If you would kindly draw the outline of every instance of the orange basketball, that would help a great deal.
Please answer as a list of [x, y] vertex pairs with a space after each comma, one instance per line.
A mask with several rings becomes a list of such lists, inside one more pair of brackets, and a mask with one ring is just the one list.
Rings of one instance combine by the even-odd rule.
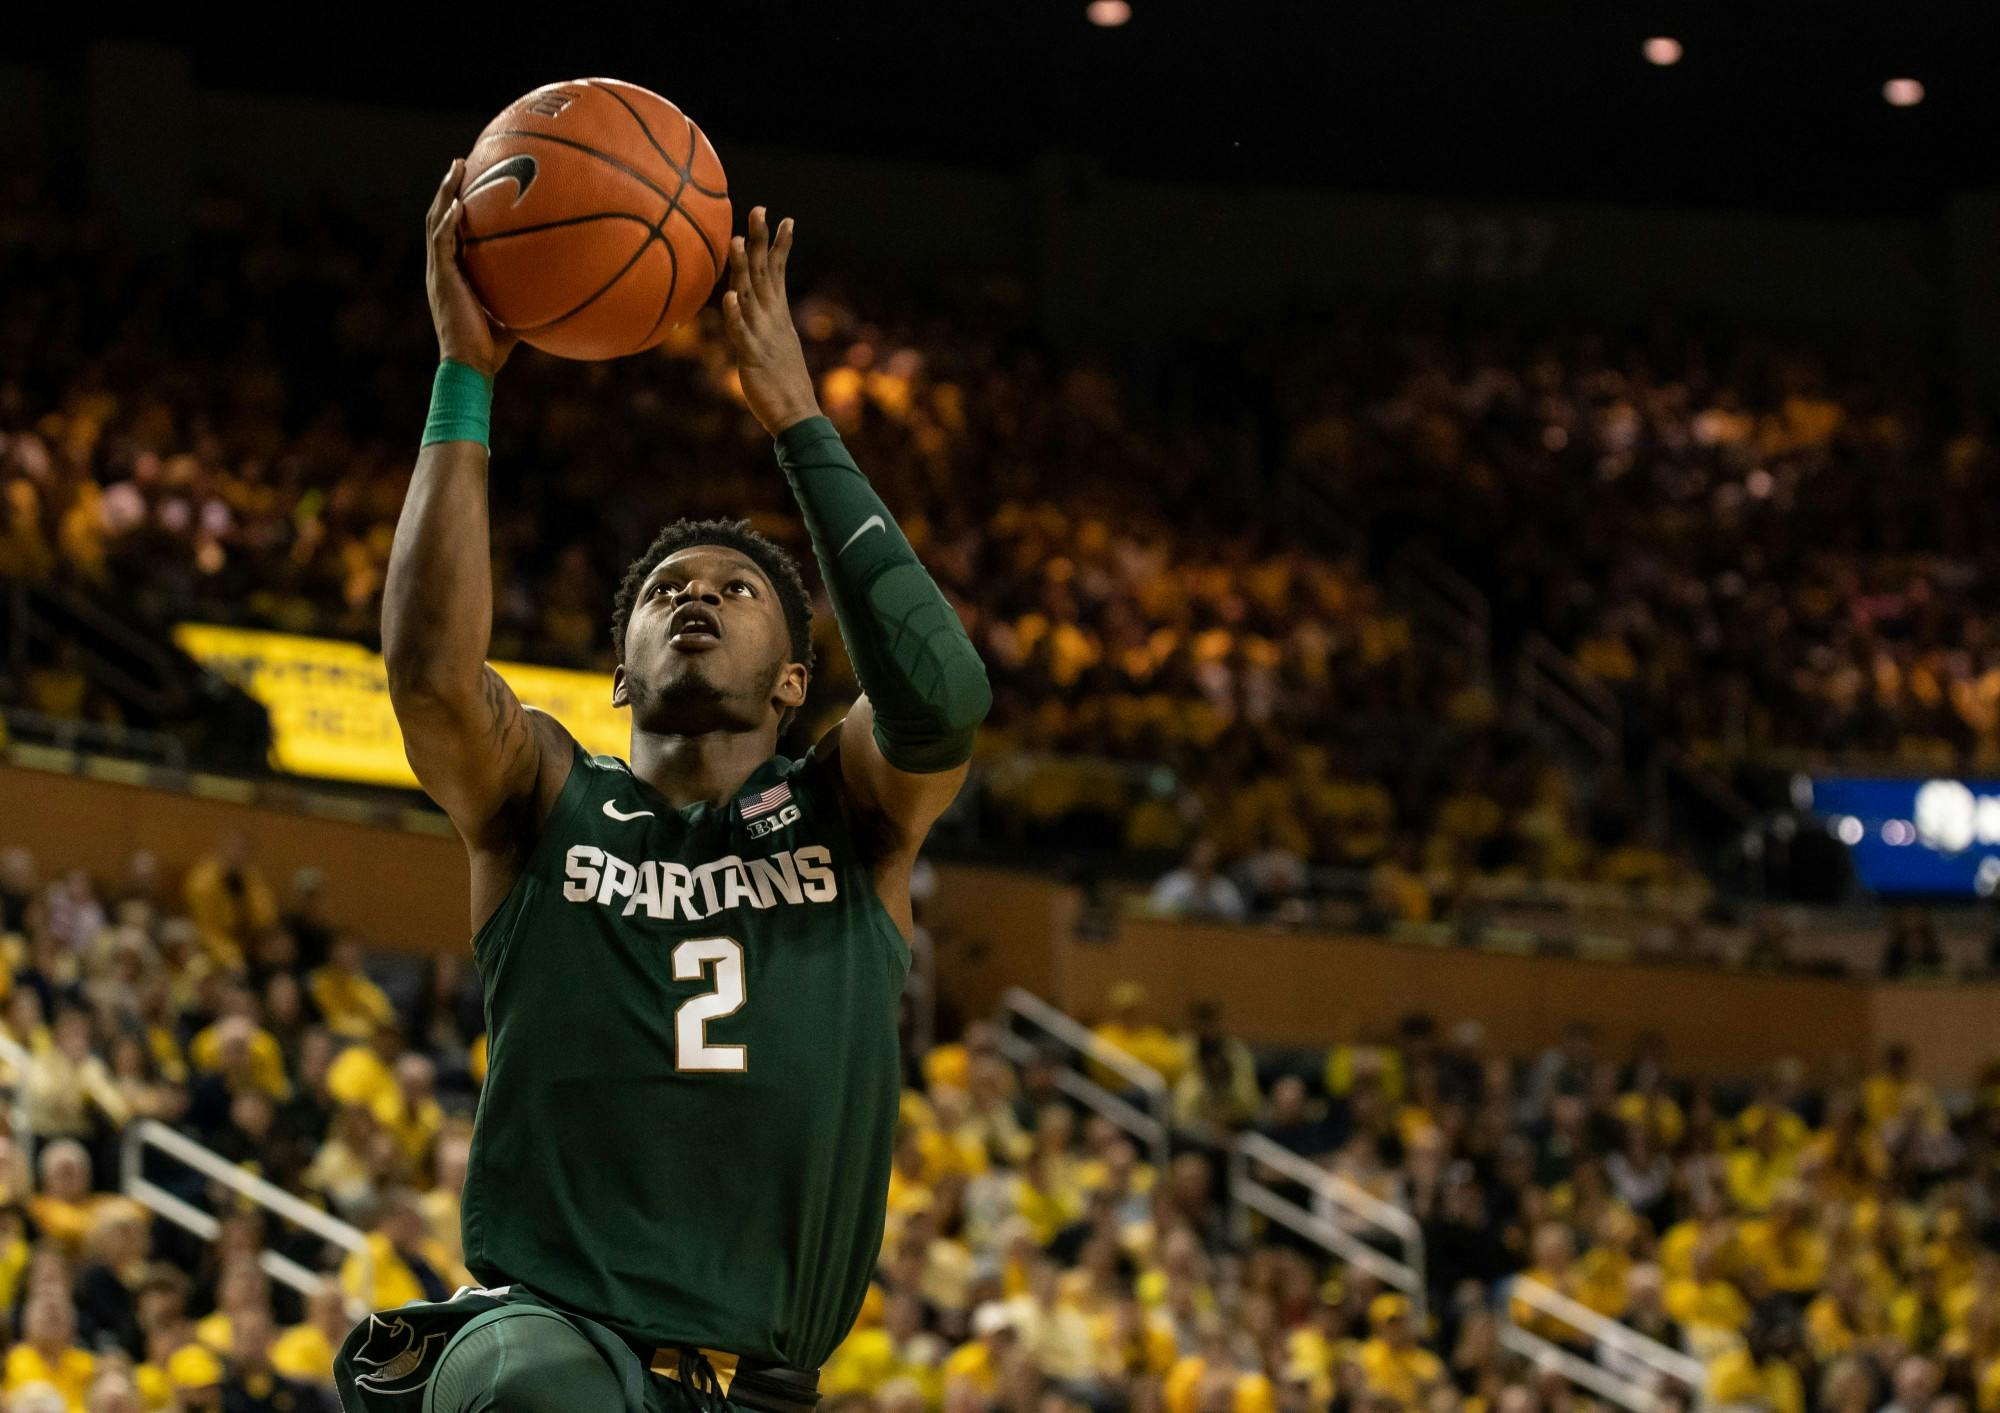
[[706, 137], [674, 104], [646, 89], [616, 80], [593, 78], [538, 87], [502, 111], [483, 131], [467, 159], [460, 194], [463, 268], [489, 313], [533, 346], [566, 359], [607, 359], [648, 349], [703, 306], [726, 262], [732, 215], [722, 165]]

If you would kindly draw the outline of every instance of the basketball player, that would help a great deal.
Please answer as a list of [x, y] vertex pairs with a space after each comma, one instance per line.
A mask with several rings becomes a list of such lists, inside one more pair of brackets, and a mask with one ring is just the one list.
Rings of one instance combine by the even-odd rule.
[[775, 441], [865, 694], [804, 760], [775, 754], [779, 733], [805, 700], [812, 664], [809, 600], [794, 560], [741, 521], [670, 524], [629, 569], [613, 603], [613, 704], [631, 708], [630, 760], [587, 755], [557, 720], [522, 703], [485, 661], [491, 621], [486, 426], [492, 383], [513, 341], [482, 314], [455, 259], [457, 163], [430, 208], [428, 288], [442, 356], [432, 410], [388, 564], [382, 635], [392, 700], [418, 780], [450, 816], [470, 852], [472, 943], [483, 986], [491, 1047], [463, 1200], [465, 1263], [485, 1288], [372, 1316], [347, 1339], [338, 1378], [348, 1408], [416, 1413], [587, 1413], [738, 1406], [781, 1413], [813, 1407], [816, 1368], [851, 1328], [879, 1253], [899, 1084], [897, 1002], [908, 965], [911, 866], [928, 829], [956, 795], [990, 697], [983, 668], [958, 619], [819, 409], [784, 290], [792, 222], [770, 239], [761, 207], [731, 247], [724, 314], [748, 406]]

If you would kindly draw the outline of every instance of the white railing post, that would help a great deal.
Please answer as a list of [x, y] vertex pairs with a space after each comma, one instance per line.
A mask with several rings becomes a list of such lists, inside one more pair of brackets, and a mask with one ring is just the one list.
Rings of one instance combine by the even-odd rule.
[[[143, 1119], [129, 1124], [124, 1131], [121, 1153], [124, 1192], [159, 1215], [205, 1240], [214, 1241], [220, 1229], [217, 1219], [143, 1176], [144, 1149], [153, 1147], [200, 1174], [346, 1252], [360, 1255], [362, 1282], [366, 1290], [374, 1289], [373, 1257], [364, 1232], [234, 1164], [212, 1150], [157, 1120]], [[273, 1250], [260, 1253], [260, 1265], [268, 1274], [308, 1296], [324, 1278]], [[365, 1301], [349, 1298], [350, 1314], [366, 1314]]]
[[1116, 1074], [1144, 1096], [1146, 1108], [1143, 1112], [1072, 1066], [1058, 1072], [1058, 1085], [1066, 1094], [1103, 1115], [1144, 1145], [1162, 1176], [1171, 1154], [1171, 1113], [1166, 1082], [1159, 1072], [1106, 1042], [1064, 1012], [1022, 988], [1012, 986], [1003, 995], [999, 1028], [1008, 1057], [1021, 1064], [1035, 1053], [1031, 1043], [1012, 1033], [1008, 1019], [1019, 1019], [1074, 1052]]
[[[1707, 1371], [1702, 1361], [1607, 1317], [1542, 1282], [1517, 1276], [1502, 1291], [1502, 1339], [1508, 1346], [1533, 1358], [1559, 1363], [1572, 1378], [1641, 1413], [1653, 1413], [1659, 1402], [1656, 1392], [1604, 1366], [1603, 1354], [1615, 1352], [1623, 1363], [1646, 1368], [1659, 1380], [1670, 1380], [1686, 1387], [1697, 1406], [1705, 1399]], [[1597, 1362], [1585, 1360], [1543, 1336], [1522, 1327], [1513, 1314], [1518, 1303], [1572, 1329], [1589, 1340], [1599, 1353]], [[1571, 1372], [1569, 1360], [1588, 1373]]]

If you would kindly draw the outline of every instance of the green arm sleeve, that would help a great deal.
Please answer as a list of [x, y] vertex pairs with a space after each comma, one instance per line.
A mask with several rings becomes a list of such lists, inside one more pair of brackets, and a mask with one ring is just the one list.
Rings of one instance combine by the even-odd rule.
[[829, 420], [820, 415], [787, 429], [777, 440], [777, 457], [803, 513], [846, 647], [875, 714], [874, 735], [885, 759], [898, 770], [925, 774], [954, 768], [970, 758], [975, 732], [992, 704], [984, 666], [951, 605], [922, 566], [899, 527], [856, 464]]

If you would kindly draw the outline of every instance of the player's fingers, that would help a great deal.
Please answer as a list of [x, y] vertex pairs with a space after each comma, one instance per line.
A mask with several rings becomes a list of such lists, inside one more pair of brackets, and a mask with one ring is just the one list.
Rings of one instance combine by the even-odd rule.
[[737, 291], [732, 289], [724, 293], [723, 308], [726, 330], [733, 342], [739, 347], [748, 347], [750, 332], [742, 311], [742, 302]]
[[794, 222], [790, 217], [780, 222], [768, 264], [768, 277], [774, 287], [783, 291], [787, 261], [793, 242]]
[[426, 218], [426, 230], [434, 238], [437, 227], [451, 201], [462, 176], [463, 159], [454, 159], [449, 166], [428, 210]]
[[750, 232], [748, 243], [753, 284], [759, 295], [765, 294], [770, 278], [769, 267], [770, 236], [767, 209], [761, 205], [752, 209], [749, 220]]
[[745, 239], [738, 235], [732, 239], [729, 256], [730, 290], [741, 298], [750, 298], [755, 295], [749, 271], [749, 262]]

